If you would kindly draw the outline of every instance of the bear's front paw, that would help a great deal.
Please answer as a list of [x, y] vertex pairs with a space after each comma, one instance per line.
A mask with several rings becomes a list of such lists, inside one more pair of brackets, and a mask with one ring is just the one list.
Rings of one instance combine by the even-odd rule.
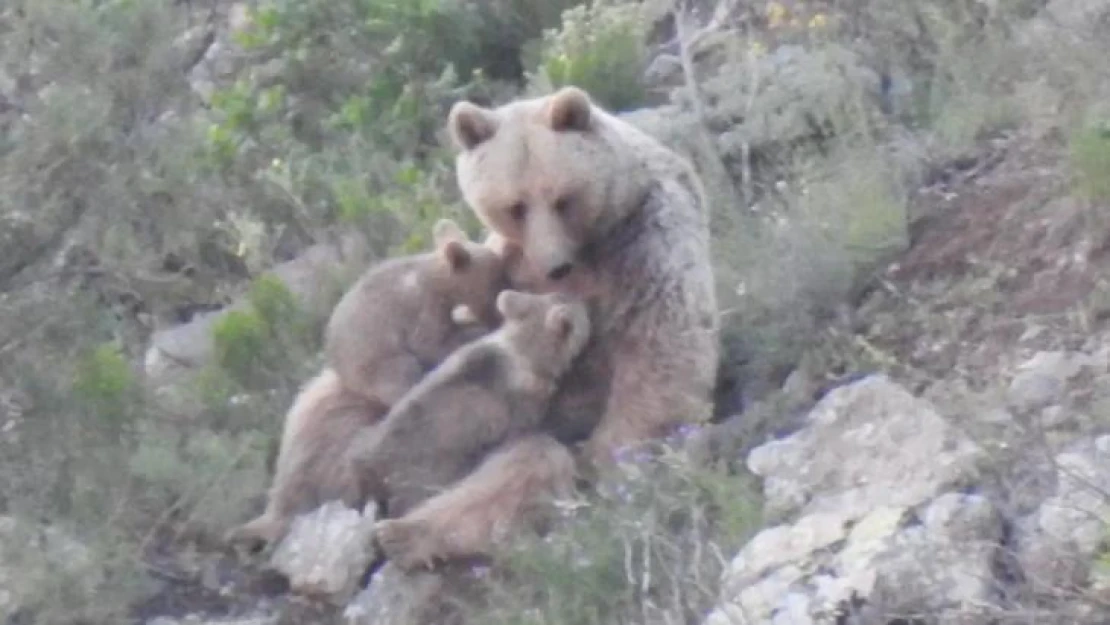
[[375, 525], [374, 534], [378, 546], [388, 559], [404, 570], [429, 569], [433, 567], [433, 553], [430, 529], [424, 521], [400, 519], [381, 520]]
[[261, 516], [253, 520], [230, 530], [225, 534], [224, 541], [231, 547], [241, 546], [251, 553], [257, 553], [274, 544], [283, 537], [287, 524], [281, 520], [266, 516]]

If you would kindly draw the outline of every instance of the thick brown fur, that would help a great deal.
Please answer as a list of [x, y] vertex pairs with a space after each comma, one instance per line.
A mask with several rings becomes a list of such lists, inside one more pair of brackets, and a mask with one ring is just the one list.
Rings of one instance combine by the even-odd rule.
[[544, 434], [531, 434], [507, 443], [484, 460], [478, 468], [443, 493], [423, 502], [403, 517], [379, 521], [375, 528], [376, 540], [383, 552], [398, 566], [407, 570], [433, 567], [437, 561], [486, 555], [496, 543], [510, 533], [529, 526], [551, 513], [551, 504], [556, 500], [568, 498], [574, 490], [575, 462], [564, 445]]
[[359, 482], [346, 463], [335, 461], [356, 435], [380, 422], [388, 410], [384, 405], [376, 404], [343, 388], [334, 369], [325, 369], [304, 386], [286, 416], [272, 482], [264, 512], [254, 519], [231, 530], [226, 538], [229, 542], [248, 544], [254, 547], [275, 543], [283, 537], [295, 515], [310, 511], [331, 500], [340, 500], [350, 507], [359, 508], [363, 505]]
[[[504, 260], [486, 246], [471, 242], [453, 221], [443, 219], [435, 225], [435, 252], [388, 260], [370, 269], [337, 303], [325, 330], [325, 354], [345, 388], [370, 400], [392, 406], [429, 371], [460, 346], [492, 330], [500, 322], [494, 303], [497, 294], [508, 285]], [[470, 312], [468, 323], [460, 324], [455, 309], [460, 307]]]
[[[610, 464], [615, 450], [662, 435], [681, 423], [708, 420], [718, 361], [718, 312], [709, 249], [708, 207], [701, 182], [689, 162], [638, 129], [595, 106], [583, 90], [568, 86], [548, 96], [519, 100], [491, 110], [463, 101], [451, 108], [447, 128], [458, 150], [456, 169], [462, 196], [492, 233], [484, 244], [507, 255], [521, 253], [507, 267], [515, 287], [534, 292], [563, 292], [588, 302], [592, 338], [560, 383], [542, 426], [548, 445], [586, 444], [582, 456], [588, 467]], [[412, 565], [486, 550], [496, 529], [523, 522], [516, 504], [538, 493], [557, 491], [564, 475], [560, 464], [570, 458], [569, 449], [527, 457], [509, 443], [467, 478], [402, 517], [383, 522], [378, 541]]]
[[475, 469], [490, 452], [504, 443], [536, 431], [561, 378], [590, 337], [587, 308], [581, 302], [561, 294], [536, 295], [506, 290], [497, 297], [497, 307], [504, 320], [498, 330], [459, 349], [411, 390], [391, 411], [379, 427], [365, 431], [352, 443], [349, 460], [363, 483], [367, 497], [383, 503], [388, 516], [399, 517]]
[[679, 423], [707, 419], [718, 360], [718, 314], [709, 249], [708, 210], [702, 186], [690, 163], [659, 142], [593, 104], [586, 92], [567, 86], [550, 95], [487, 109], [465, 102], [454, 105], [447, 125], [458, 149], [457, 176], [464, 198], [494, 235], [485, 242], [491, 249], [522, 250], [524, 256], [510, 272], [527, 290], [568, 292], [588, 300], [594, 337], [560, 387], [547, 420], [548, 430], [564, 443], [586, 442], [586, 456], [593, 464], [608, 464], [614, 449], [658, 436]]
[[[287, 414], [265, 510], [259, 517], [228, 532], [227, 540], [233, 543], [273, 543], [282, 537], [295, 514], [308, 512], [331, 499], [340, 499], [353, 508], [364, 505], [360, 484], [342, 459], [358, 433], [379, 422], [398, 400], [459, 346], [492, 330], [501, 321], [495, 305], [497, 295], [507, 283], [505, 260], [485, 246], [470, 242], [464, 232], [451, 220], [440, 220], [434, 227], [435, 251], [389, 260], [369, 269], [338, 303], [326, 327], [325, 350], [331, 365], [304, 387]], [[467, 312], [463, 323], [458, 323], [456, 308]]]

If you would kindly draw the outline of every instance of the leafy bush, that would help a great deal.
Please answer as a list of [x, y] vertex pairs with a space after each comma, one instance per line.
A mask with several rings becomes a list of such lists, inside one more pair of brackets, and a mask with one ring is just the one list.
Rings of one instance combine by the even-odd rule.
[[130, 410], [135, 407], [134, 394], [137, 389], [135, 379], [128, 362], [118, 348], [112, 345], [101, 345], [84, 354], [78, 362], [73, 387], [75, 399], [86, 403], [92, 414], [103, 421], [104, 425], [116, 430], [123, 423], [131, 420]]
[[252, 216], [263, 225], [262, 247], [273, 248], [279, 237], [307, 242], [329, 237], [336, 229], [354, 227], [366, 234], [376, 252], [383, 254], [412, 249], [434, 220], [451, 212], [464, 213], [449, 197], [451, 186], [450, 152], [440, 142], [447, 107], [462, 96], [487, 88], [490, 74], [501, 76], [504, 55], [516, 59], [520, 52], [490, 49], [493, 17], [523, 37], [539, 28], [551, 9], [530, 1], [506, 2], [505, 12], [493, 12], [487, 3], [459, 3], [441, 0], [340, 2], [272, 0], [253, 9], [247, 27], [234, 36], [245, 56], [232, 78], [219, 84], [210, 99], [214, 115], [205, 132], [209, 168], [231, 186], [253, 187], [261, 197], [250, 203]]
[[316, 351], [315, 331], [317, 327], [297, 303], [293, 295], [279, 278], [267, 274], [255, 281], [248, 295], [248, 304], [243, 310], [229, 310], [212, 328], [215, 351], [215, 364], [233, 380], [244, 388], [262, 389], [279, 387], [285, 376], [301, 374], [298, 360]]
[[538, 65], [531, 78], [534, 90], [544, 93], [565, 85], [572, 85], [585, 89], [603, 106], [618, 111], [630, 109], [644, 103], [647, 94], [642, 74], [646, 68], [646, 24], [641, 6], [637, 4], [599, 1], [569, 9], [563, 13], [561, 29], [547, 30], [544, 34], [539, 54]]
[[1103, 122], [1085, 125], [1073, 133], [1070, 143], [1071, 160], [1081, 191], [1087, 196], [1097, 201], [1110, 202], [1110, 123]]

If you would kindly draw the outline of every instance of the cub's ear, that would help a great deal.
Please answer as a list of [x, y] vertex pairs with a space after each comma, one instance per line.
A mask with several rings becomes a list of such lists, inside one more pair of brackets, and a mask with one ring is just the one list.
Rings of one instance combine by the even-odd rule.
[[459, 101], [451, 107], [448, 117], [448, 129], [451, 137], [457, 148], [463, 151], [469, 151], [491, 138], [495, 134], [498, 124], [492, 112], [467, 101]]
[[465, 244], [469, 239], [465, 232], [451, 219], [439, 219], [433, 229], [433, 237], [435, 241], [435, 246], [439, 254], [454, 271], [460, 270], [468, 266], [471, 260], [471, 254]]
[[572, 332], [574, 328], [574, 317], [568, 306], [558, 305], [550, 309], [547, 314], [545, 321], [545, 325], [548, 331], [552, 332], [560, 340], [566, 339]]
[[436, 246], [441, 247], [450, 241], [455, 241], [462, 242], [469, 241], [469, 237], [455, 221], [446, 218], [442, 218], [437, 221], [433, 227], [433, 238]]
[[470, 263], [472, 259], [472, 255], [463, 242], [453, 239], [447, 241], [439, 247], [439, 254], [453, 271], [459, 271], [466, 268]]
[[512, 290], [503, 290], [498, 295], [496, 301], [496, 306], [499, 313], [506, 319], [514, 318], [518, 319], [524, 316], [528, 308], [527, 295], [521, 292]]
[[586, 92], [579, 88], [571, 86], [567, 86], [558, 90], [552, 95], [548, 105], [548, 121], [551, 128], [556, 131], [584, 131], [590, 129], [591, 123], [592, 103]]

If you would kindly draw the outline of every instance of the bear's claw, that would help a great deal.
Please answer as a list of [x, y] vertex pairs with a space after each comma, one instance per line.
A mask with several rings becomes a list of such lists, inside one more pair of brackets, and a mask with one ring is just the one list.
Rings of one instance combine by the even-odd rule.
[[374, 535], [378, 546], [388, 559], [404, 570], [429, 569], [433, 567], [433, 559], [429, 543], [429, 531], [425, 522], [401, 519], [380, 520], [375, 526]]

